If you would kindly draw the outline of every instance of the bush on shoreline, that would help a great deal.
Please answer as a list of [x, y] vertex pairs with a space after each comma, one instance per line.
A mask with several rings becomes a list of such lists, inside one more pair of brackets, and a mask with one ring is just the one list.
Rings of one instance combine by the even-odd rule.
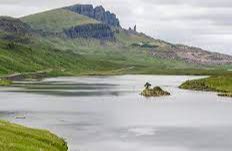
[[5, 80], [1, 79], [0, 82], [0, 86], [10, 86], [12, 83], [13, 82], [9, 80]]

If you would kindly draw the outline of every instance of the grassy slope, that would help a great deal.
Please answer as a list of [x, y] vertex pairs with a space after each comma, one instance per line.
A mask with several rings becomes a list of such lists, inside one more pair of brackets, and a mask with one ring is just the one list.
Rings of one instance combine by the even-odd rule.
[[88, 57], [88, 58], [78, 54], [71, 51], [62, 51], [58, 49], [55, 49], [45, 45], [32, 43], [28, 45], [20, 44], [16, 44], [14, 48], [9, 49], [8, 46], [9, 42], [7, 41], [0, 40], [0, 74], [11, 74], [17, 72], [23, 73], [24, 72], [30, 72], [44, 70], [50, 70], [54, 71], [50, 74], [56, 74], [60, 75], [63, 74], [68, 75], [81, 74], [87, 71], [91, 72], [92, 71], [101, 71], [103, 72], [107, 70], [113, 70], [120, 65], [115, 65], [110, 63], [106, 61], [96, 60], [98, 59]]
[[[150, 38], [142, 34], [129, 34], [121, 29], [120, 32], [116, 34], [116, 41], [112, 42], [100, 42], [99, 40], [89, 39], [70, 39], [51, 36], [41, 37], [37, 35], [30, 37], [31, 42], [27, 44], [21, 44], [13, 49], [5, 49], [9, 41], [0, 40], [0, 74], [8, 74], [16, 72], [29, 72], [52, 69], [54, 74], [60, 75], [63, 74], [67, 75], [88, 74], [94, 75], [95, 74], [124, 74], [128, 73], [135, 74], [213, 74], [218, 73], [217, 71], [205, 70], [199, 70], [198, 66], [175, 60], [166, 60], [152, 57], [148, 48], [132, 47], [132, 43], [148, 42], [160, 47], [160, 49], [169, 48], [168, 44], [164, 42]], [[97, 21], [77, 14], [67, 10], [62, 9], [58, 9], [42, 13], [28, 16], [20, 19], [29, 24], [34, 28], [52, 32], [59, 32], [66, 28], [81, 24], [92, 23], [96, 23]]]
[[228, 74], [229, 75], [217, 76], [212, 76], [208, 78], [197, 80], [187, 81], [180, 86], [180, 88], [185, 89], [197, 90], [206, 91], [211, 91], [222, 92], [226, 97], [226, 95], [231, 96], [232, 92], [232, 75]]
[[33, 29], [42, 30], [46, 32], [62, 32], [64, 28], [71, 28], [69, 27], [85, 24], [94, 23], [98, 23], [98, 21], [89, 18], [64, 9], [55, 9], [57, 10], [53, 10], [42, 13], [40, 13], [21, 18], [21, 20], [29, 24]]
[[[127, 73], [132, 74], [180, 74], [198, 75], [219, 74], [225, 73], [225, 70], [217, 69], [219, 70], [211, 70], [199, 69], [202, 67], [195, 65], [186, 63], [181, 61], [156, 58], [152, 57], [149, 53], [149, 49], [132, 47], [131, 44], [136, 43], [143, 41], [148, 42], [150, 41], [156, 45], [158, 45], [162, 48], [167, 46], [167, 44], [157, 40], [151, 39], [147, 37], [142, 34], [134, 35], [129, 35], [122, 31], [120, 33], [116, 34], [117, 40], [116, 42], [106, 42], [102, 44], [100, 41], [92, 39], [66, 39], [50, 37], [45, 39], [41, 39], [43, 43], [58, 49], [67, 50], [71, 50], [84, 56], [88, 58], [92, 58], [103, 61], [106, 61], [121, 68], [113, 71], [115, 72], [109, 71], [108, 74], [123, 74]], [[95, 71], [96, 74], [98, 74], [102, 71]], [[92, 74], [95, 73], [91, 70]]]
[[[100, 41], [91, 39], [63, 39], [60, 37], [51, 37], [41, 38], [42, 43], [57, 49], [66, 50], [71, 50], [83, 55], [96, 58], [100, 60], [113, 62], [117, 64], [122, 64], [130, 66], [134, 66], [138, 65], [143, 66], [147, 66], [162, 67], [170, 65], [170, 67], [176, 66], [177, 68], [181, 66], [185, 66], [188, 64], [178, 61], [167, 61], [169, 60], [162, 61], [162, 59], [155, 59], [148, 54], [148, 49], [136, 48], [130, 46], [134, 43], [145, 42], [150, 42], [160, 46], [165, 44], [157, 41], [142, 34], [128, 34], [122, 30], [116, 35], [116, 42], [105, 42], [103, 45]], [[62, 9], [58, 9], [43, 13], [32, 15], [22, 18], [22, 22], [23, 21], [29, 24], [34, 28], [39, 29], [44, 29], [47, 31], [60, 31], [66, 28], [74, 26], [81, 24], [90, 23], [96, 23], [96, 21], [87, 17], [82, 16], [70, 11]]]
[[19, 125], [8, 123], [9, 122], [0, 121], [0, 151], [51, 151], [67, 151], [67, 146], [65, 142], [61, 139], [51, 133], [47, 131], [27, 128]]

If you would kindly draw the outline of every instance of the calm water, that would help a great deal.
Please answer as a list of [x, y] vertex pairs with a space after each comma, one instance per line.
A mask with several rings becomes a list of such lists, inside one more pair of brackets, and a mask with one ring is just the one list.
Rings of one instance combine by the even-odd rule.
[[[187, 80], [199, 78], [200, 77], [176, 76], [127, 76], [95, 77], [59, 78], [45, 79], [44, 82], [28, 84], [23, 83], [17, 84], [15, 88], [0, 88], [0, 118], [33, 127], [40, 128], [46, 128], [66, 139], [69, 145], [71, 151], [176, 151], [231, 151], [232, 145], [232, 98], [217, 97], [216, 93], [206, 92], [198, 92], [178, 89], [178, 85]], [[139, 93], [147, 81], [164, 89], [169, 91], [172, 95], [168, 97], [150, 98], [141, 97]]]

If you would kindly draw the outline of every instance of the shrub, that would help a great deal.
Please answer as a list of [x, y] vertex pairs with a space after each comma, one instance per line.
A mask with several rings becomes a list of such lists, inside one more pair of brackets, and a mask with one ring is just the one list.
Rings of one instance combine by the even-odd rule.
[[12, 81], [8, 80], [0, 80], [0, 86], [8, 86], [12, 84]]

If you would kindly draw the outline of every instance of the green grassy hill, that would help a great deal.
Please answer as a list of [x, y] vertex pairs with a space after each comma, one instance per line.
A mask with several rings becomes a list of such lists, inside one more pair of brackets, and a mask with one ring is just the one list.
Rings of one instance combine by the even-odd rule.
[[94, 24], [99, 22], [95, 20], [78, 14], [64, 9], [55, 9], [57, 10], [53, 10], [42, 13], [40, 13], [28, 16], [21, 18], [22, 21], [30, 25], [33, 29], [45, 31], [43, 32], [61, 32], [64, 30], [62, 29], [73, 27], [71, 26], [76, 26], [86, 24]]
[[[93, 58], [105, 62], [109, 62], [113, 65], [121, 66], [122, 70], [126, 68], [130, 68], [130, 71], [133, 72], [137, 71], [137, 73], [144, 72], [145, 68], [154, 69], [154, 73], [158, 73], [158, 69], [165, 68], [176, 69], [188, 67], [189, 68], [195, 68], [196, 66], [184, 62], [180, 60], [159, 59], [159, 58], [154, 59], [149, 53], [149, 49], [140, 47], [133, 47], [133, 44], [144, 42], [163, 47], [167, 46], [167, 44], [161, 41], [152, 39], [144, 34], [129, 32], [120, 28], [118, 29], [112, 28], [116, 31], [115, 33], [116, 41], [103, 41], [96, 39], [88, 38], [90, 39], [81, 38], [73, 39], [62, 37], [63, 36], [57, 37], [58, 36], [37, 37], [41, 43], [56, 49], [67, 51], [71, 50], [72, 51], [88, 58]], [[33, 27], [37, 25], [36, 29], [42, 29], [48, 31], [55, 31], [60, 32], [64, 29], [86, 23], [97, 23], [98, 21], [83, 16], [65, 9], [58, 9], [52, 11], [46, 12], [39, 14], [29, 16], [22, 18], [22, 22], [23, 21]], [[54, 14], [58, 14], [59, 17], [55, 17]], [[48, 20], [47, 22], [43, 20]]]
[[53, 134], [47, 131], [27, 128], [19, 125], [8, 123], [9, 122], [0, 121], [0, 151], [66, 151], [68, 150], [67, 145], [64, 140], [59, 138]]
[[44, 70], [51, 71], [50, 75], [81, 75], [86, 74], [90, 75], [101, 74], [220, 74], [226, 72], [230, 65], [214, 65], [200, 64], [195, 61], [189, 61], [185, 58], [180, 58], [177, 54], [178, 50], [185, 52], [185, 49], [190, 49], [190, 47], [178, 46], [159, 40], [154, 39], [145, 35], [146, 34], [126, 30], [119, 27], [118, 28], [114, 27], [111, 28], [114, 34], [114, 40], [103, 40], [92, 38], [67, 38], [63, 30], [82, 25], [101, 23], [98, 21], [68, 10], [66, 9], [57, 9], [28, 16], [19, 19], [5, 18], [0, 19], [1, 24], [0, 29], [0, 74], [6, 74], [32, 72]]

